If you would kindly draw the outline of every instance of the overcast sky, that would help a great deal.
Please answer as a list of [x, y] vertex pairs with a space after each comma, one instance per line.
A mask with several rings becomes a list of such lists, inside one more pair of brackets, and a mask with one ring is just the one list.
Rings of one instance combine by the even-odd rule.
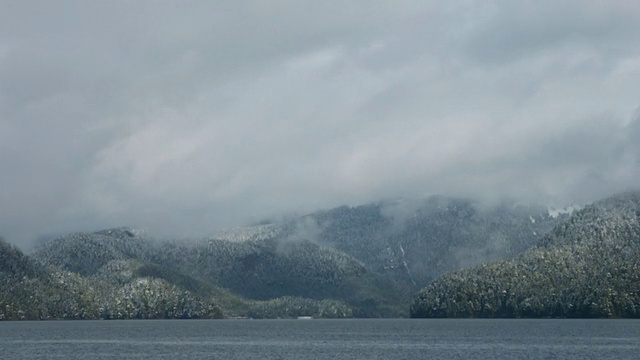
[[354, 205], [390, 197], [435, 194], [489, 198], [508, 197], [557, 205], [580, 203], [638, 186], [640, 163], [640, 1], [226, 1], [0, 1], [0, 233], [11, 242], [25, 244], [40, 236], [128, 225], [172, 236], [196, 236], [281, 214], [302, 213], [345, 204]]

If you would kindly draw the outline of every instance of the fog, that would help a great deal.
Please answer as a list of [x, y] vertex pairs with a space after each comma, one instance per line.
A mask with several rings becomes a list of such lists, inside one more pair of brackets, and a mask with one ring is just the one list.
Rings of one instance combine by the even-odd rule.
[[200, 236], [263, 219], [397, 197], [411, 198], [434, 194], [491, 200], [502, 198], [560, 206], [590, 201], [637, 186], [640, 170], [640, 36], [640, 3], [633, 1], [482, 2], [368, 1], [306, 3], [295, 1], [108, 1], [4, 2], [0, 13], [0, 234], [13, 243], [24, 244], [55, 234], [123, 226], [142, 228], [170, 237]]

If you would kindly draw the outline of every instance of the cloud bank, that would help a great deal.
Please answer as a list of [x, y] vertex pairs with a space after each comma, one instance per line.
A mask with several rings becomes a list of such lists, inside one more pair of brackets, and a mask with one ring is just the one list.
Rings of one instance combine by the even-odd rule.
[[376, 200], [387, 197], [437, 194], [486, 198], [505, 197], [558, 204], [590, 201], [614, 192], [636, 187], [640, 172], [640, 37], [640, 6], [636, 1], [482, 2], [365, 1], [308, 3], [293, 1], [175, 1], [50, 2], [6, 2], [0, 15], [0, 234], [12, 242], [26, 243], [42, 235], [126, 225], [145, 228], [170, 236], [202, 236], [217, 230], [277, 215]]

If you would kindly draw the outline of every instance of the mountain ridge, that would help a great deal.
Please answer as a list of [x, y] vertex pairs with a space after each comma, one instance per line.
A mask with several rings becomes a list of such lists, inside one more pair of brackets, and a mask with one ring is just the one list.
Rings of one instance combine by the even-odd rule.
[[640, 295], [637, 290], [640, 284], [640, 192], [634, 191], [615, 195], [587, 206], [573, 214], [568, 220], [558, 225], [533, 248], [513, 259], [494, 262], [445, 274], [418, 293], [410, 309], [411, 317], [640, 317]]
[[[252, 317], [257, 318], [311, 316], [318, 317], [406, 317], [415, 292], [442, 274], [489, 259], [510, 258], [531, 247], [556, 224], [567, 218], [564, 214], [551, 215], [547, 207], [516, 205], [509, 203], [485, 206], [471, 200], [442, 197], [431, 197], [425, 199], [382, 201], [353, 207], [343, 206], [277, 222], [267, 222], [215, 234], [207, 238], [182, 241], [153, 239], [146, 232], [128, 228], [116, 228], [87, 233], [74, 233], [45, 242], [25, 257], [42, 269], [56, 276], [83, 299], [76, 301], [76, 312], [30, 312], [26, 318], [47, 318]], [[60, 289], [47, 290], [50, 278], [43, 277], [34, 291], [61, 293]]]

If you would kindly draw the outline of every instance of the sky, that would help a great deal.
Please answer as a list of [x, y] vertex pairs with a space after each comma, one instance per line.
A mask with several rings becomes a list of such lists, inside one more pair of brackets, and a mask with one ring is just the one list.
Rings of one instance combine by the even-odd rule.
[[0, 234], [10, 242], [24, 244], [58, 234], [123, 226], [145, 229], [170, 237], [205, 236], [216, 231], [287, 214], [299, 214], [342, 205], [356, 205], [386, 198], [440, 195], [494, 199], [508, 198], [557, 206], [587, 202], [638, 186], [640, 165], [640, 2], [634, 1], [266, 1], [20, 1], [0, 0]]

